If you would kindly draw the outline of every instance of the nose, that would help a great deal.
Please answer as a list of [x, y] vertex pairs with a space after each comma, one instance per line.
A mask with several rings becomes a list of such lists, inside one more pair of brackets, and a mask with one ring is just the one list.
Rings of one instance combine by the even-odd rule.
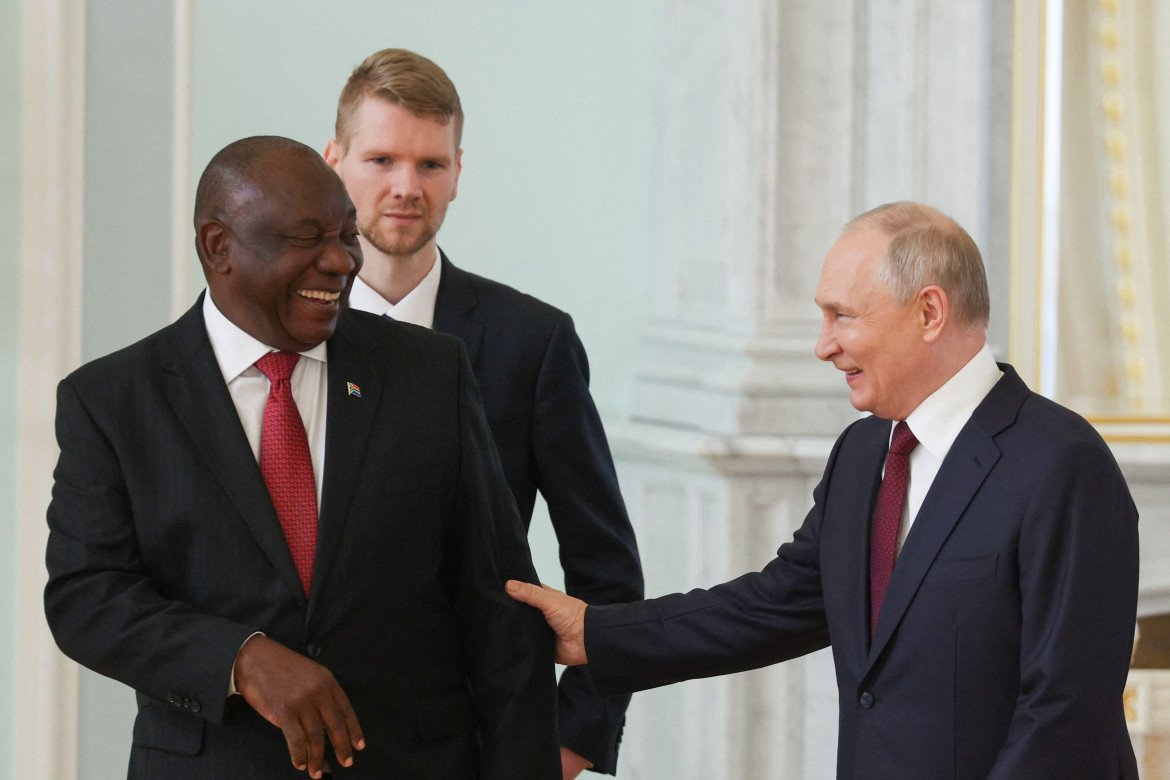
[[830, 322], [826, 319], [823, 323], [821, 331], [815, 346], [815, 353], [818, 358], [824, 361], [829, 361], [838, 353], [839, 347]]
[[399, 199], [410, 200], [421, 196], [421, 181], [417, 171], [412, 165], [395, 165], [390, 173], [390, 190], [392, 196]]
[[334, 275], [343, 276], [356, 273], [362, 266], [363, 258], [360, 246], [356, 244], [347, 244], [340, 234], [327, 242], [326, 246], [318, 259], [318, 267], [321, 272]]

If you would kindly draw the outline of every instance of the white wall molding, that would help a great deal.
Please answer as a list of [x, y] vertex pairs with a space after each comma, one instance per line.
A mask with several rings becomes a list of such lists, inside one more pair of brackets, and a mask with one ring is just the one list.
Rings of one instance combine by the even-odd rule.
[[50, 493], [57, 450], [53, 429], [56, 383], [80, 361], [81, 346], [84, 71], [85, 63], [85, 4], [83, 0], [32, 0], [23, 4], [22, 163], [22, 197], [19, 369], [18, 490], [16, 647], [15, 764], [13, 776], [38, 780], [71, 780], [77, 776], [77, 667], [58, 652], [43, 617], [44, 554], [47, 531], [44, 516]]
[[[1012, 93], [994, 64], [995, 45], [1012, 19], [982, 0], [833, 0], [815, 3], [734, 0], [721, 6], [678, 0], [671, 4], [662, 151], [663, 202], [651, 324], [642, 333], [642, 357], [635, 380], [632, 423], [609, 428], [628, 506], [638, 534], [650, 596], [708, 586], [763, 567], [801, 524], [835, 437], [855, 417], [841, 373], [813, 356], [822, 318], [813, 300], [822, 260], [849, 217], [887, 200], [916, 199], [937, 205], [967, 226], [995, 263], [994, 220], [1010, 141], [998, 120]], [[835, 761], [837, 695], [831, 656], [826, 651], [742, 675], [690, 682], [635, 696], [622, 757], [632, 776], [692, 778], [808, 778], [833, 776]]]
[[190, 307], [193, 299], [191, 262], [193, 241], [192, 232], [193, 187], [191, 167], [192, 122], [191, 117], [193, 38], [193, 0], [173, 0], [173, 70], [171, 176], [171, 314], [176, 319]]

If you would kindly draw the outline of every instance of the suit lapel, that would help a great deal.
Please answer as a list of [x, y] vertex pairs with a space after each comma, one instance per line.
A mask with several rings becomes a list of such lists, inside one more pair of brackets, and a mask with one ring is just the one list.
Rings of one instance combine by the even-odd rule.
[[[835, 641], [835, 652], [844, 651], [852, 666], [859, 667], [865, 660], [869, 642], [868, 594], [869, 590], [869, 528], [881, 479], [881, 469], [888, 446], [889, 421], [880, 420], [858, 447], [850, 448], [846, 458], [844, 448], [834, 469], [834, 474], [851, 475], [869, 475], [868, 479], [861, 483], [866, 489], [845, 491], [834, 497], [834, 505], [825, 509], [832, 514], [825, 522], [842, 526], [841, 542], [842, 556], [834, 559], [840, 567], [844, 587], [835, 597], [835, 608], [845, 616], [845, 624], [852, 628], [844, 636], [845, 646]], [[826, 583], [836, 580], [826, 577]]]
[[439, 289], [437, 295], [433, 325], [435, 330], [458, 337], [464, 343], [472, 366], [476, 366], [484, 330], [483, 326], [474, 315], [479, 302], [471, 281], [471, 275], [455, 267], [444, 254], [440, 253], [442, 266]]
[[317, 602], [317, 597], [326, 583], [341, 540], [383, 389], [383, 378], [371, 366], [367, 355], [376, 348], [376, 343], [364, 338], [347, 314], [342, 315], [333, 338], [328, 342], [327, 418], [324, 475], [318, 526], [318, 541], [310, 603], [310, 612]]
[[263, 479], [214, 355], [203, 320], [202, 295], [196, 305], [169, 329], [161, 347], [165, 394], [213, 475], [233, 504], [279, 575], [300, 599], [304, 599], [303, 590]]
[[954, 442], [925, 498], [897, 561], [884, 600], [863, 676], [868, 672], [887, 644], [927, 573], [958, 521], [1001, 456], [1001, 452], [993, 437], [1013, 423], [1020, 407], [1029, 392], [1011, 367], [1001, 364], [1005, 374], [975, 411]]

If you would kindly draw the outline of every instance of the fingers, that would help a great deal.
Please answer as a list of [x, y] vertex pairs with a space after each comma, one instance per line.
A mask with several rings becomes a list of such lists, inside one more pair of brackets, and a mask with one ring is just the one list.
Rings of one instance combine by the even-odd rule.
[[365, 745], [359, 723], [343, 691], [334, 708], [319, 711], [314, 709], [303, 710], [298, 719], [290, 722], [282, 728], [294, 767], [307, 773], [313, 778], [321, 778], [326, 767], [325, 756], [325, 739], [328, 738], [340, 766], [349, 767], [354, 763], [353, 750], [363, 749]]
[[245, 642], [236, 659], [236, 682], [238, 691], [259, 714], [282, 730], [288, 746], [291, 761], [298, 770], [306, 770], [313, 779], [322, 777], [325, 766], [325, 739], [331, 743], [338, 762], [346, 768], [354, 763], [353, 750], [363, 750], [365, 742], [358, 720], [345, 693], [327, 668], [263, 636], [257, 636]]
[[592, 763], [583, 757], [568, 748], [562, 746], [560, 749], [561, 754], [562, 776], [562, 780], [576, 780], [582, 773], [586, 769], [593, 767]]
[[587, 605], [582, 601], [545, 585], [539, 588], [529, 583], [509, 579], [505, 584], [506, 592], [516, 600], [537, 608], [542, 612], [546, 622], [556, 635], [556, 662], [567, 665], [578, 665], [587, 663], [584, 641], [584, 618]]
[[326, 720], [325, 731], [333, 748], [335, 755], [342, 766], [349, 767], [353, 765], [353, 750], [362, 750], [366, 744], [355, 714], [345, 693], [338, 687], [334, 693], [334, 707]]
[[309, 760], [309, 752], [304, 730], [299, 722], [283, 725], [281, 729], [285, 737], [293, 766], [297, 769], [302, 771], [307, 768]]
[[545, 585], [538, 588], [531, 583], [514, 580], [508, 580], [505, 585], [506, 592], [514, 599], [539, 609], [543, 612], [552, 607], [554, 602], [546, 591], [553, 593], [560, 592]]

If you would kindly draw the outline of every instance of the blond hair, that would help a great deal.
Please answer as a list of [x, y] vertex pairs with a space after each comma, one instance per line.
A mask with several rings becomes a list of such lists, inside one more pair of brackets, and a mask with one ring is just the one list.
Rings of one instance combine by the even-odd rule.
[[463, 123], [463, 114], [458, 94], [453, 84], [444, 71], [430, 59], [404, 49], [384, 49], [371, 55], [355, 68], [345, 85], [339, 98], [335, 128], [335, 139], [345, 150], [355, 130], [355, 115], [364, 98], [372, 96], [402, 106], [418, 116], [434, 117], [444, 125], [453, 121], [455, 147], [460, 147]]

